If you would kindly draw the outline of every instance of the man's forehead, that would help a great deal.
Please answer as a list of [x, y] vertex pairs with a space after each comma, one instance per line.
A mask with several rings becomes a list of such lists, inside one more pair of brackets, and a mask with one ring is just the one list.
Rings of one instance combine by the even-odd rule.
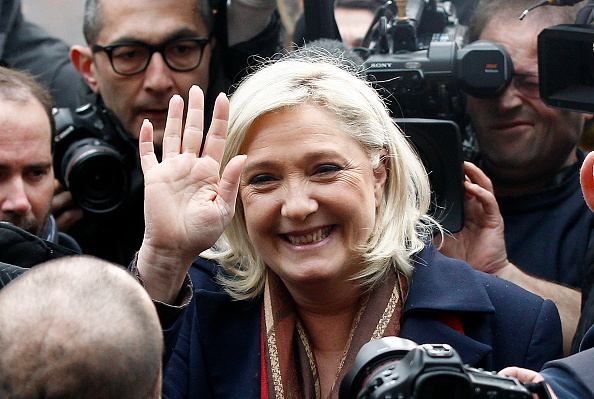
[[[501, 20], [494, 19], [487, 24], [481, 35], [481, 39], [494, 41], [503, 46], [512, 58], [514, 63], [514, 67], [518, 67], [521, 63], [533, 70], [537, 64], [537, 49], [538, 35], [545, 25], [534, 23], [522, 23], [523, 21], [512, 20], [509, 24]], [[536, 73], [536, 71], [530, 71], [526, 70], [522, 72], [531, 72]]]
[[135, 40], [155, 44], [168, 40], [180, 37], [198, 36], [207, 37], [209, 33], [206, 25], [198, 9], [197, 0], [101, 0], [100, 8], [101, 26], [98, 37], [100, 43], [104, 44], [127, 40]]
[[[16, 101], [4, 98], [0, 94], [0, 148], [7, 148], [10, 144], [14, 148], [19, 145], [26, 149], [31, 149], [37, 145], [51, 145], [51, 126], [49, 117], [42, 105], [37, 99], [32, 96], [24, 101]], [[22, 117], [27, 114], [27, 118]]]

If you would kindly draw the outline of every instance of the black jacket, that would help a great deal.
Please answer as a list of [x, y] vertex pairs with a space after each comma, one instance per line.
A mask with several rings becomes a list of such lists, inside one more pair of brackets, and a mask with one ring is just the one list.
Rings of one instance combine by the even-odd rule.
[[69, 57], [69, 46], [60, 40], [51, 36], [39, 26], [24, 20], [21, 10], [21, 0], [1, 0], [0, 5], [0, 65], [17, 70], [26, 71], [36, 77], [39, 82], [49, 89], [58, 107], [75, 107], [80, 104], [89, 88], [71, 63]]

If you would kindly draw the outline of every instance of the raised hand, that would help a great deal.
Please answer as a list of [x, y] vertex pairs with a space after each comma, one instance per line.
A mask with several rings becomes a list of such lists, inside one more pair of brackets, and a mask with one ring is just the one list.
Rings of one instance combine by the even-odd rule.
[[145, 235], [138, 257], [137, 267], [148, 291], [154, 299], [171, 302], [176, 298], [184, 278], [193, 260], [202, 252], [214, 244], [233, 217], [240, 176], [246, 157], [242, 155], [232, 158], [219, 178], [220, 164], [226, 140], [229, 109], [229, 102], [223, 93], [216, 100], [211, 126], [206, 137], [203, 153], [199, 155], [203, 134], [204, 106], [203, 93], [198, 86], [190, 88], [188, 110], [184, 127], [183, 118], [183, 99], [179, 96], [173, 96], [170, 102], [163, 142], [163, 157], [160, 163], [154, 151], [152, 125], [146, 120], [141, 127], [139, 148], [145, 183]]

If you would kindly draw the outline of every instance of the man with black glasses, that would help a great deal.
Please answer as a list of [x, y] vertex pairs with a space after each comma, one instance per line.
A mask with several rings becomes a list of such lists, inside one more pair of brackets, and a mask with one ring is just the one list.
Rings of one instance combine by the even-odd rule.
[[[237, 80], [247, 65], [249, 55], [270, 56], [278, 51], [280, 22], [275, 11], [276, 0], [238, 0], [229, 2], [216, 0], [86, 0], [83, 32], [88, 46], [73, 46], [70, 53], [72, 62], [94, 93], [93, 104], [103, 116], [110, 119], [112, 135], [118, 135], [119, 142], [124, 142], [122, 151], [137, 153], [137, 140], [142, 120], [149, 119], [155, 127], [155, 148], [160, 151], [169, 100], [175, 94], [181, 95], [187, 104], [187, 94], [191, 85], [198, 84], [206, 94], [205, 107], [210, 110], [217, 94], [222, 91], [227, 92], [233, 80]], [[77, 238], [84, 252], [121, 264], [128, 264], [140, 244], [144, 228], [143, 219], [142, 175], [137, 161], [135, 169], [131, 174], [132, 188], [127, 206], [109, 215], [82, 214], [67, 191], [56, 195], [53, 209], [61, 228]], [[213, 13], [212, 5], [217, 7]]]
[[591, 244], [594, 219], [583, 198], [579, 182], [579, 170], [585, 155], [577, 146], [585, 124], [591, 115], [549, 108], [540, 98], [539, 90], [537, 36], [547, 26], [573, 22], [580, 6], [568, 7], [543, 6], [530, 11], [522, 21], [518, 17], [535, 3], [530, 0], [483, 0], [477, 6], [469, 27], [469, 41], [488, 40], [498, 43], [506, 49], [514, 63], [514, 75], [510, 85], [497, 99], [468, 98], [468, 108], [479, 149], [476, 165], [466, 164], [466, 225], [455, 241], [447, 243], [442, 251], [448, 255], [465, 259], [475, 268], [504, 278], [556, 303], [562, 320], [565, 349], [568, 353], [580, 313], [581, 286]]

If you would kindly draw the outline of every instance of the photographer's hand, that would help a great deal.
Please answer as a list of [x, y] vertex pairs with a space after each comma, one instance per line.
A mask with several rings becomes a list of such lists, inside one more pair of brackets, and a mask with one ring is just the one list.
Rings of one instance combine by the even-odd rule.
[[228, 120], [229, 104], [225, 94], [218, 95], [210, 129], [208, 133], [202, 155], [199, 154], [203, 133], [203, 117], [204, 101], [201, 89], [195, 86], [190, 89], [188, 110], [182, 136], [183, 116], [183, 100], [177, 95], [170, 100], [168, 115], [163, 142], [163, 160], [159, 163], [154, 152], [152, 125], [147, 120], [143, 123], [140, 134], [140, 154], [145, 183], [145, 232], [143, 242], [138, 254], [137, 268], [147, 290], [153, 299], [172, 304], [176, 299], [186, 274], [194, 259], [202, 252], [214, 244], [233, 217], [240, 176], [246, 157], [241, 155], [233, 158], [219, 177], [220, 164], [226, 140]]
[[[510, 265], [507, 256], [504, 233], [504, 225], [494, 193], [491, 181], [480, 168], [469, 162], [465, 162], [464, 169], [466, 175], [465, 188], [466, 192], [464, 205], [465, 213], [464, 225], [461, 231], [457, 233], [444, 235], [440, 251], [447, 256], [464, 260], [471, 264], [474, 268], [491, 274], [495, 274]], [[440, 238], [436, 237], [436, 243], [440, 244]]]
[[[551, 299], [558, 308], [562, 324], [564, 341], [564, 353], [568, 354], [571, 346], [571, 342], [576, 330], [581, 308], [581, 293], [577, 290], [538, 278], [527, 274], [508, 260], [505, 244], [504, 223], [495, 197], [490, 179], [475, 165], [465, 162], [464, 168], [466, 173], [465, 222], [463, 229], [459, 232], [451, 235], [444, 235], [443, 244], [439, 251], [447, 256], [464, 260], [474, 268], [495, 275], [516, 284], [529, 291], [546, 299]], [[436, 237], [435, 241], [438, 246], [441, 238]]]
[[[498, 374], [516, 378], [520, 381], [526, 383], [528, 382], [533, 383], [539, 383], [545, 380], [543, 376], [537, 372], [532, 370], [523, 368], [515, 367], [507, 367], [498, 372]], [[551, 399], [559, 399], [547, 383], [546, 388], [548, 392]], [[533, 396], [538, 397], [534, 393]]]
[[58, 230], [67, 233], [71, 226], [83, 218], [83, 211], [74, 201], [71, 193], [62, 186], [56, 178], [55, 180], [54, 189], [54, 193], [51, 204], [51, 212], [56, 221]]

